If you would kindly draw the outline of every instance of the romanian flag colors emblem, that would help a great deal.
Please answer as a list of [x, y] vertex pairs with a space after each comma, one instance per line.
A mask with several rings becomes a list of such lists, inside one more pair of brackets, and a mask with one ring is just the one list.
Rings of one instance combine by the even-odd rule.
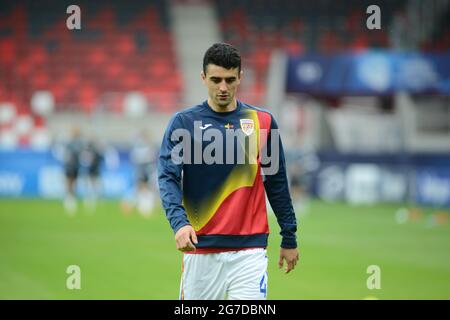
[[242, 131], [248, 136], [252, 134], [254, 130], [254, 123], [253, 119], [240, 119], [240, 123]]

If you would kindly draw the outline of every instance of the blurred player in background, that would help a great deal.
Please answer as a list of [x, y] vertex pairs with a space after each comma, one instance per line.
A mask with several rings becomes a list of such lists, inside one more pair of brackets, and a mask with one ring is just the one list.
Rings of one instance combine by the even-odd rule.
[[100, 190], [100, 182], [99, 178], [100, 172], [100, 168], [103, 158], [102, 151], [98, 143], [95, 139], [92, 139], [86, 143], [85, 143], [81, 153], [80, 160], [82, 166], [85, 170], [86, 193], [85, 200], [85, 204], [89, 211], [93, 212], [95, 210]]
[[64, 205], [65, 211], [69, 214], [73, 214], [76, 212], [77, 208], [76, 185], [79, 174], [80, 162], [80, 155], [82, 151], [83, 147], [83, 143], [80, 131], [78, 127], [74, 127], [72, 130], [70, 139], [66, 143], [64, 149], [64, 156], [63, 156], [66, 187], [64, 201]]
[[301, 211], [300, 206], [302, 206], [302, 195], [304, 191], [303, 189], [301, 177], [302, 173], [301, 172], [301, 167], [299, 163], [297, 162], [293, 163], [292, 163], [289, 169], [288, 174], [288, 178], [290, 185], [291, 194], [293, 202], [294, 208]]
[[[269, 231], [265, 201], [266, 192], [281, 229], [282, 240], [279, 259], [279, 268], [286, 262], [286, 274], [294, 269], [299, 258], [296, 237], [297, 224], [288, 186], [283, 149], [278, 136], [272, 133], [278, 129], [273, 116], [265, 110], [253, 107], [237, 100], [235, 96], [242, 75], [240, 54], [232, 45], [215, 44], [207, 50], [204, 56], [201, 77], [208, 90], [208, 100], [199, 105], [176, 113], [170, 121], [162, 142], [158, 166], [160, 194], [167, 217], [175, 234], [177, 249], [185, 253], [183, 257], [183, 270], [180, 291], [180, 299], [266, 299], [267, 289], [267, 261], [266, 250]], [[244, 142], [255, 136], [260, 145], [256, 148], [245, 150], [246, 156], [255, 159], [254, 163], [237, 164], [235, 158], [231, 164], [223, 159], [208, 165], [204, 160], [192, 163], [190, 158], [183, 158], [183, 162], [174, 161], [173, 154], [178, 146], [177, 140], [183, 132], [182, 140], [188, 148], [182, 152], [195, 154], [195, 146], [199, 141], [192, 137], [201, 132], [224, 136], [235, 130], [247, 136]], [[261, 150], [265, 145], [278, 164], [278, 171], [262, 176]], [[238, 143], [233, 146], [235, 156], [244, 144]], [[204, 153], [208, 145], [201, 141], [200, 147]], [[279, 146], [279, 153], [272, 150], [273, 144]], [[269, 133], [265, 137], [261, 129]]]
[[312, 174], [318, 170], [320, 163], [319, 159], [313, 150], [302, 150], [302, 152], [296, 154], [289, 162], [289, 168], [288, 175], [293, 203], [296, 213], [300, 215], [304, 215], [308, 213], [310, 201], [309, 191], [311, 187]]
[[154, 179], [153, 181], [157, 154], [155, 147], [151, 143], [148, 133], [145, 131], [140, 131], [136, 139], [134, 139], [130, 155], [133, 164], [135, 169], [135, 197], [134, 202], [137, 209], [140, 214], [146, 217], [150, 215], [154, 207], [155, 202], [154, 187], [153, 189]]

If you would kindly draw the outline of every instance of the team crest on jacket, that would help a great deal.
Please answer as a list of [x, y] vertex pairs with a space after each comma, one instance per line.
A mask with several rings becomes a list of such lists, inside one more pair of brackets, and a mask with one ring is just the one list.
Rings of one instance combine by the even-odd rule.
[[240, 123], [242, 131], [248, 136], [252, 134], [254, 130], [254, 123], [253, 119], [240, 119]]

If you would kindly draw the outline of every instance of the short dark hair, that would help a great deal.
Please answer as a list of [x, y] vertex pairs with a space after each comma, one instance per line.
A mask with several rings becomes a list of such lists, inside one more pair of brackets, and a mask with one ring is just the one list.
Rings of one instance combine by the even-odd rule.
[[239, 51], [233, 46], [229, 44], [223, 43], [215, 43], [206, 51], [203, 60], [203, 71], [206, 75], [206, 69], [209, 64], [213, 64], [222, 67], [226, 69], [238, 68], [238, 72], [242, 71], [241, 70], [241, 57]]

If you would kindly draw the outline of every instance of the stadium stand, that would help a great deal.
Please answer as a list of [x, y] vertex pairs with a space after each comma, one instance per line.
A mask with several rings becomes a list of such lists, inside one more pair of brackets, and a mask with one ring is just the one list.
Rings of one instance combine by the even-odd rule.
[[[248, 89], [256, 95], [258, 103], [265, 97], [267, 72], [271, 54], [276, 49], [280, 49], [289, 54], [294, 55], [311, 52], [330, 53], [346, 50], [357, 50], [371, 48], [386, 48], [390, 46], [386, 29], [367, 33], [365, 14], [361, 9], [371, 5], [371, 1], [351, 1], [339, 2], [326, 0], [314, 1], [306, 1], [236, 0], [226, 1], [216, 0], [215, 5], [218, 18], [225, 41], [236, 45], [242, 50], [247, 69], [251, 69], [254, 76], [253, 87]], [[404, 0], [378, 1], [377, 4], [383, 7], [382, 25], [390, 25], [395, 13], [404, 10], [405, 4]]]
[[147, 95], [151, 105], [159, 110], [172, 112], [178, 105], [178, 93], [181, 89], [180, 77], [176, 65], [166, 1], [135, 1], [131, 2], [113, 1], [107, 3], [87, 1], [80, 2], [83, 18], [83, 30], [69, 31], [65, 26], [68, 15], [64, 15], [67, 6], [65, 2], [45, 1], [41, 2], [25, 1], [16, 5], [9, 2], [3, 5], [0, 18], [0, 60], [1, 72], [0, 81], [5, 89], [1, 93], [0, 99], [13, 102], [17, 107], [19, 112], [28, 112], [31, 95], [35, 90], [49, 90], [54, 94], [57, 110], [82, 110], [89, 113], [100, 104], [104, 93], [113, 92], [139, 91]]

